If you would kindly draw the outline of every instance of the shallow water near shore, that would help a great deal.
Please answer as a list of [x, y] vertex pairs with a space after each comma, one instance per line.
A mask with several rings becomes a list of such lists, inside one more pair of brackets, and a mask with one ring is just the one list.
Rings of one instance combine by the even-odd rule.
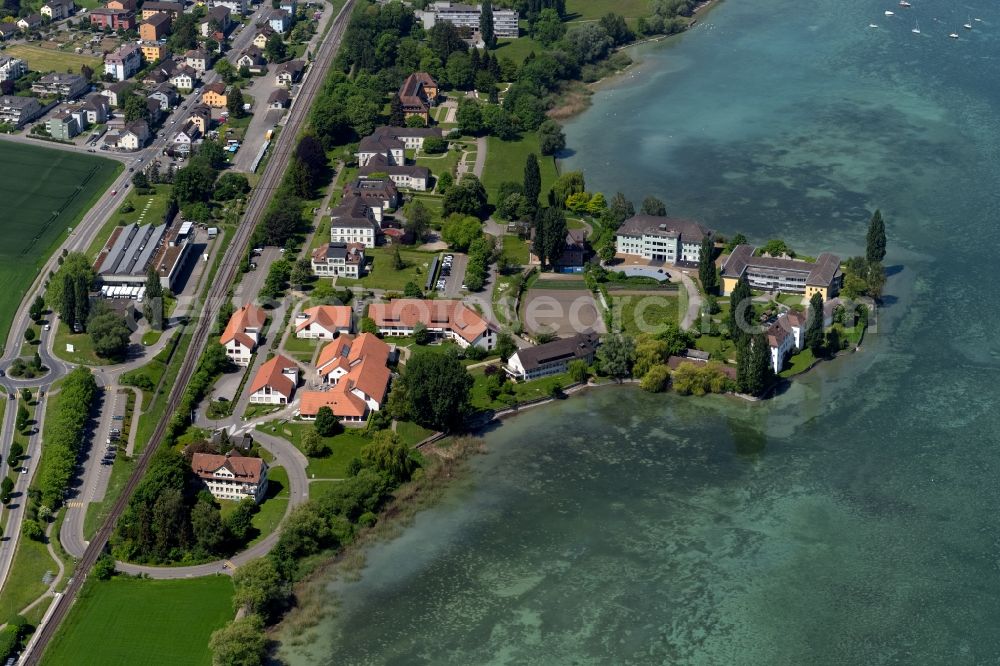
[[[1000, 316], [992, 294], [1000, 172], [1000, 88], [995, 82], [1000, 45], [1000, 8], [982, 1], [964, 5], [929, 0], [908, 11], [894, 5], [727, 1], [681, 38], [639, 49], [635, 76], [596, 92], [592, 108], [567, 125], [568, 144], [580, 150], [562, 168], [584, 170], [589, 190], [661, 197], [671, 214], [694, 218], [727, 234], [743, 232], [756, 242], [779, 236], [803, 253], [862, 254], [867, 217], [879, 205], [888, 220], [890, 278], [877, 329], [859, 353], [820, 366], [775, 399], [758, 405], [721, 397], [650, 396], [632, 387], [603, 388], [519, 415], [485, 436], [490, 452], [396, 539], [374, 546], [359, 580], [328, 585], [339, 607], [305, 647], [283, 649], [279, 656], [289, 664], [860, 664], [883, 663], [974, 664], [1000, 662], [1000, 559], [997, 380]], [[960, 27], [969, 16], [982, 18], [971, 32]]]

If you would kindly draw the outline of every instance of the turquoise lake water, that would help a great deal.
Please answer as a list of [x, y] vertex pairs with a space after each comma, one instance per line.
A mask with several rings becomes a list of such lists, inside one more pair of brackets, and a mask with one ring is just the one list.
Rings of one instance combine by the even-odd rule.
[[[999, 4], [916, 0], [909, 11], [887, 2], [730, 1], [713, 10], [699, 27], [671, 43], [639, 48], [640, 65], [595, 95], [593, 108], [566, 126], [570, 148], [586, 147], [562, 166], [585, 171], [589, 190], [661, 197], [672, 215], [692, 217], [729, 235], [740, 230], [756, 242], [779, 236], [804, 253], [861, 254], [870, 210], [880, 206], [888, 222], [890, 280], [877, 328], [860, 353], [824, 365], [764, 406], [723, 398], [652, 397], [632, 388], [609, 388], [526, 413], [486, 435], [490, 453], [475, 460], [472, 471], [398, 538], [373, 548], [360, 580], [328, 586], [337, 615], [318, 627], [305, 648], [285, 648], [281, 657], [291, 664], [982, 664], [1000, 662], [1000, 491], [997, 411], [1000, 313], [994, 302], [1000, 170]], [[970, 33], [960, 27], [970, 16], [982, 18]]]

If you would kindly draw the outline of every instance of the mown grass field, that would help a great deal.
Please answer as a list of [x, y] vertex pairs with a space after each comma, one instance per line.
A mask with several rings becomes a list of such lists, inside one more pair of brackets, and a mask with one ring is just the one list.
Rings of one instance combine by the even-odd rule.
[[8, 579], [0, 596], [0, 611], [6, 619], [19, 612], [43, 593], [49, 586], [41, 580], [45, 573], [51, 571], [54, 575], [58, 570], [58, 566], [49, 554], [45, 544], [22, 537], [19, 541]]
[[542, 53], [546, 50], [545, 46], [529, 37], [521, 37], [517, 39], [502, 39], [498, 40], [497, 48], [491, 51], [498, 58], [508, 58], [519, 66], [523, 63], [530, 53], [534, 52], [537, 55]]
[[0, 248], [0, 280], [6, 287], [0, 294], [0, 340], [5, 340], [13, 316], [25, 293], [46, 259], [64, 237], [69, 227], [74, 226], [116, 177], [122, 166], [112, 160], [41, 147], [3, 142], [0, 146], [0, 164], [16, 166], [0, 182], [0, 201], [4, 201], [6, 213], [0, 217], [0, 227], [4, 240]]
[[232, 605], [233, 586], [230, 578], [225, 575], [186, 580], [146, 580], [119, 578], [101, 582], [95, 580], [87, 585], [45, 654], [42, 663], [48, 666], [67, 664], [127, 664], [134, 666], [211, 665], [208, 641], [212, 632], [234, 616]]
[[621, 15], [627, 19], [635, 19], [645, 16], [649, 16], [651, 12], [649, 0], [566, 0], [566, 20], [571, 22], [576, 21], [592, 21], [600, 19], [604, 15], [611, 12]]
[[99, 69], [102, 64], [100, 58], [79, 55], [74, 53], [53, 49], [49, 49], [23, 44], [9, 46], [6, 50], [7, 55], [25, 60], [30, 70], [45, 72], [53, 71], [64, 73], [71, 69], [73, 73], [79, 73], [83, 64], [95, 70]]
[[495, 137], [488, 137], [487, 147], [487, 156], [482, 181], [487, 191], [490, 203], [496, 205], [496, 197], [501, 184], [506, 181], [522, 182], [525, 164], [528, 154], [534, 152], [538, 158], [542, 182], [541, 195], [543, 200], [558, 176], [554, 159], [550, 156], [541, 156], [538, 136], [534, 133], [525, 133], [518, 141], [503, 141]]
[[359, 280], [337, 277], [337, 287], [354, 286], [358, 285], [372, 289], [382, 289], [392, 291], [402, 291], [407, 282], [414, 282], [420, 289], [424, 287], [434, 253], [405, 250], [399, 251], [405, 265], [400, 271], [392, 268], [391, 249], [384, 247], [366, 249], [365, 254], [368, 259], [367, 274]]

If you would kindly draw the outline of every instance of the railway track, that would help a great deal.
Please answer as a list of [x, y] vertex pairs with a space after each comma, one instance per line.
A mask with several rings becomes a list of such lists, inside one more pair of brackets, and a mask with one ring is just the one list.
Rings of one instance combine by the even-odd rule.
[[45, 624], [40, 628], [20, 661], [25, 666], [33, 666], [39, 663], [44, 651], [68, 613], [94, 565], [106, 547], [116, 523], [145, 474], [154, 455], [164, 438], [169, 421], [176, 410], [204, 349], [230, 285], [234, 279], [244, 253], [248, 248], [251, 235], [282, 179], [289, 156], [314, 100], [327, 75], [349, 19], [354, 0], [347, 0], [324, 39], [295, 101], [284, 129], [280, 133], [272, 155], [258, 184], [251, 194], [244, 217], [222, 259], [215, 281], [210, 286], [193, 334], [192, 341], [169, 396], [167, 406], [124, 489], [114, 504], [108, 517], [98, 530], [78, 564], [74, 576], [62, 595], [53, 602], [55, 606]]

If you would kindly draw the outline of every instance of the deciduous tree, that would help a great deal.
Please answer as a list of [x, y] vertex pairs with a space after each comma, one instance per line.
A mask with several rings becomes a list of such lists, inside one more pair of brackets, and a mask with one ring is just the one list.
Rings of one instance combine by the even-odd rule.
[[643, 201], [641, 207], [641, 212], [646, 215], [657, 216], [662, 217], [667, 215], [665, 204], [659, 199], [653, 196], [647, 196]]

